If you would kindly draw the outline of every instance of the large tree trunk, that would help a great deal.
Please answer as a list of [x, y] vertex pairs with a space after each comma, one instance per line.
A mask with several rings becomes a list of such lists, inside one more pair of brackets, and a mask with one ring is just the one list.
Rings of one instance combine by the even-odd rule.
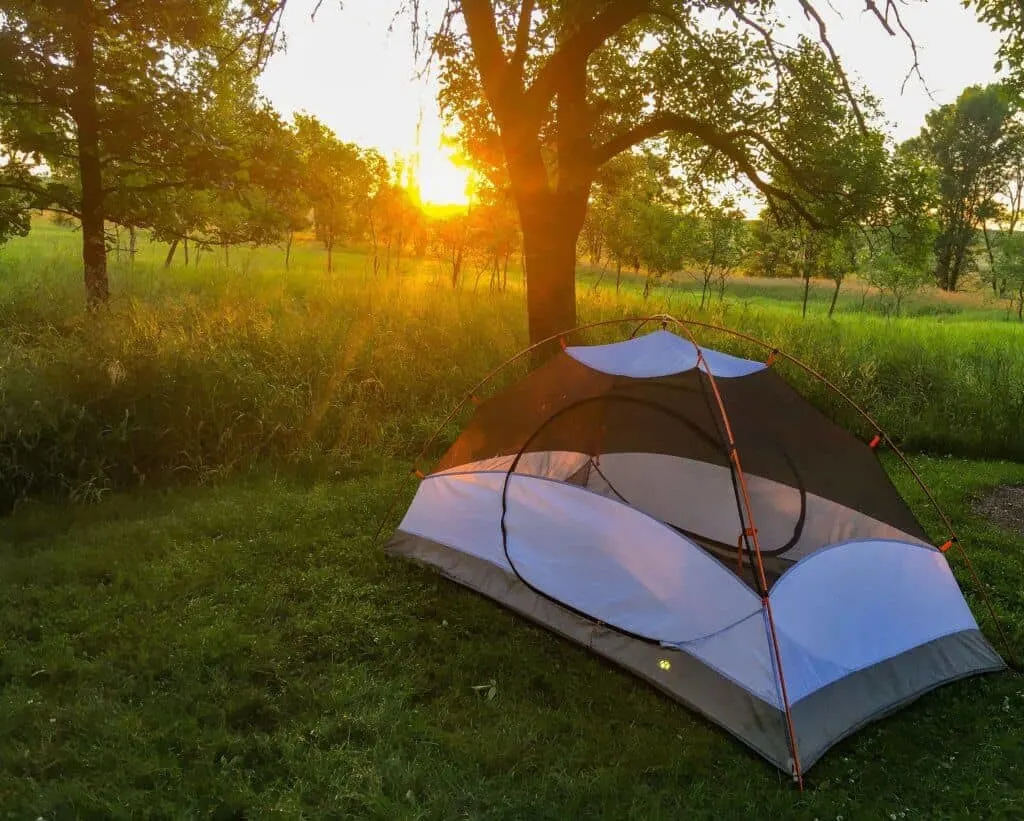
[[803, 278], [804, 280], [804, 287], [802, 303], [802, 318], [806, 319], [810, 285], [811, 281], [810, 273], [805, 271]]
[[539, 349], [534, 361], [541, 361], [558, 349], [557, 337], [577, 327], [575, 278], [576, 248], [578, 233], [565, 223], [560, 214], [548, 212], [541, 206], [531, 213], [524, 214], [522, 218], [526, 272], [529, 339], [532, 345], [555, 336], [553, 341]]
[[[190, 262], [189, 251], [189, 242], [186, 236], [183, 241], [184, 262], [186, 267], [186, 269]], [[197, 252], [198, 255], [198, 249]]]
[[293, 231], [289, 230], [288, 233], [286, 243], [286, 257], [285, 261], [286, 265], [286, 271], [290, 269], [290, 258], [292, 246], [294, 235]]
[[99, 121], [96, 94], [96, 68], [93, 36], [95, 23], [91, 0], [84, 0], [82, 7], [83, 12], [76, 22], [74, 34], [75, 40], [73, 114], [77, 132], [78, 162], [81, 186], [81, 218], [84, 276], [87, 304], [93, 310], [109, 301], [109, 286], [104, 228], [104, 199], [99, 138]]

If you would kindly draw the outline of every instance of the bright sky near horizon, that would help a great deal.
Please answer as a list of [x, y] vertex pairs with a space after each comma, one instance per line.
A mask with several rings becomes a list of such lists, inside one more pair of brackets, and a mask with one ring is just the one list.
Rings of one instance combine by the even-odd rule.
[[[408, 20], [400, 18], [390, 31], [397, 0], [345, 0], [343, 9], [330, 0], [323, 4], [314, 22], [309, 19], [315, 0], [291, 0], [284, 23], [288, 49], [272, 59], [260, 82], [263, 92], [284, 115], [303, 110], [316, 115], [343, 140], [377, 148], [390, 159], [396, 155], [411, 156], [417, 148], [417, 126], [422, 112], [420, 182], [424, 201], [442, 204], [464, 202], [467, 173], [451, 164], [452, 149], [442, 146], [443, 127], [436, 100], [436, 85], [417, 78]], [[955, 99], [963, 88], [995, 80], [994, 64], [998, 38], [956, 0], [937, 0], [906, 6], [903, 18], [919, 45], [922, 73], [935, 99], [930, 99], [920, 82], [912, 77], [902, 94], [900, 88], [911, 62], [910, 49], [905, 39], [888, 37], [870, 15], [862, 12], [863, 0], [839, 0], [831, 5], [851, 7], [841, 20], [831, 14], [830, 36], [848, 71], [879, 98], [897, 139], [901, 140], [917, 134], [929, 109]]]

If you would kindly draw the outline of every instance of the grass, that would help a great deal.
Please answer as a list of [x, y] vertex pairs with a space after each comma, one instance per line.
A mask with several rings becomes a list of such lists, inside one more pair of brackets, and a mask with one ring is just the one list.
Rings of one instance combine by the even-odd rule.
[[[525, 341], [522, 294], [491, 295], [449, 290], [431, 263], [412, 261], [401, 276], [373, 279], [361, 254], [340, 255], [337, 274], [327, 278], [319, 249], [302, 244], [287, 275], [277, 250], [234, 251], [230, 265], [211, 253], [192, 266], [163, 271], [164, 247], [143, 242], [134, 264], [113, 262], [114, 300], [108, 315], [82, 316], [75, 235], [44, 222], [30, 237], [0, 249], [0, 499], [14, 514], [0, 520], [0, 818], [263, 817], [560, 819], [565, 818], [1019, 818], [1024, 816], [1024, 682], [1010, 673], [952, 684], [841, 744], [811, 771], [808, 793], [795, 794], [773, 769], [720, 731], [628, 675], [421, 568], [386, 560], [371, 537], [410, 458], [466, 388]], [[590, 289], [584, 272], [580, 308], [584, 320], [665, 310], [735, 326], [800, 355], [848, 388], [903, 442], [918, 452], [1024, 458], [1024, 331], [981, 299], [922, 296], [913, 316], [895, 321], [853, 307], [830, 322], [819, 299], [806, 323], [795, 318], [794, 284], [735, 282], [728, 300], [700, 314], [689, 287], [662, 287], [645, 305], [632, 281], [618, 298], [609, 288]], [[1024, 642], [1024, 564], [1019, 541], [970, 514], [970, 494], [999, 483], [1024, 484], [1024, 465], [917, 455], [914, 459], [952, 516], [1019, 651]], [[938, 524], [902, 472], [895, 477], [929, 528]], [[823, 408], [842, 413], [826, 394], [787, 371]], [[711, 332], [701, 339], [743, 354], [752, 350]], [[984, 611], [964, 579], [969, 601], [980, 619]]]
[[[951, 684], [840, 744], [810, 772], [808, 791], [800, 796], [770, 767], [725, 734], [616, 668], [423, 569], [384, 558], [370, 538], [400, 471], [390, 466], [309, 481], [263, 472], [208, 488], [118, 495], [93, 508], [27, 504], [0, 530], [0, 818], [309, 817], [379, 819], [748, 818], [1020, 818], [1024, 812], [1024, 680], [1008, 673]], [[1018, 540], [970, 516], [964, 494], [995, 483], [1024, 482], [1024, 466], [926, 459], [920, 465], [955, 519], [1018, 644], [1024, 639], [1024, 565]], [[492, 682], [497, 692], [492, 700], [472, 688]]]
[[[0, 511], [31, 495], [94, 501], [112, 490], [173, 481], [204, 481], [267, 462], [335, 465], [362, 460], [367, 452], [408, 459], [460, 395], [526, 341], [521, 290], [498, 295], [451, 289], [431, 261], [411, 261], [402, 275], [374, 278], [363, 255], [340, 254], [334, 276], [323, 273], [323, 253], [309, 242], [297, 245], [291, 271], [283, 273], [278, 249], [235, 249], [230, 266], [212, 251], [198, 265], [163, 270], [164, 246], [142, 242], [135, 264], [113, 262], [114, 301], [101, 318], [82, 315], [75, 234], [45, 222], [28, 239], [9, 243], [0, 256]], [[860, 311], [830, 322], [820, 308], [800, 322], [786, 299], [799, 289], [769, 284], [779, 298], [762, 304], [739, 295], [699, 312], [693, 292], [665, 287], [645, 303], [631, 284], [621, 295], [584, 285], [579, 306], [583, 322], [660, 311], [724, 324], [758, 336], [808, 361], [847, 390], [910, 450], [977, 458], [1024, 459], [1024, 327], [991, 310], [987, 318], [914, 318], [894, 320]], [[811, 398], [847, 422], [857, 422], [829, 393], [791, 369], [789, 374]], [[704, 343], [762, 358], [766, 353], [713, 333], [701, 333]], [[603, 333], [621, 338], [628, 325]]]

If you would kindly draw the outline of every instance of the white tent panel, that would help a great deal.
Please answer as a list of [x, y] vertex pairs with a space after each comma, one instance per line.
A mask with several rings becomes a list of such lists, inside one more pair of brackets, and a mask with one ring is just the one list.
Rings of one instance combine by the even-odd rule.
[[842, 677], [949, 634], [978, 628], [943, 554], [933, 548], [896, 541], [863, 540], [830, 547], [803, 560], [786, 572], [773, 586], [770, 595], [790, 699], [793, 703]]
[[520, 576], [539, 591], [603, 622], [645, 638], [659, 641], [686, 642], [714, 633], [761, 609], [760, 601], [750, 588], [703, 550], [664, 524], [626, 505], [572, 485], [516, 475], [510, 478], [507, 520], [508, 552]]
[[[578, 361], [596, 370], [609, 374], [640, 378], [662, 377], [690, 370], [698, 365], [698, 351], [693, 343], [665, 330], [659, 330], [652, 333], [626, 341], [604, 345], [567, 347], [566, 352]], [[743, 359], [702, 347], [703, 356], [713, 376], [721, 378], [728, 378], [745, 376], [766, 369], [764, 363]]]
[[[587, 485], [594, 490], [619, 494], [632, 505], [656, 518], [708, 539], [730, 545], [736, 543], [742, 530], [731, 470], [727, 467], [665, 454], [635, 453], [611, 453], [600, 456], [600, 473], [592, 471]], [[838, 503], [811, 493], [802, 494], [796, 487], [747, 473], [746, 480], [762, 549], [772, 551], [792, 541], [796, 525], [802, 521], [799, 539], [783, 556], [795, 560], [824, 546], [862, 538], [874, 538], [918, 541], [898, 529]]]
[[[516, 464], [515, 473], [564, 480], [580, 470], [591, 458], [588, 454], [572, 451], [536, 451], [523, 453]], [[434, 475], [466, 473], [473, 472], [496, 472], [507, 473], [517, 458], [514, 453], [490, 458], [451, 467]]]
[[[522, 579], [544, 594], [612, 626], [655, 641], [686, 642], [717, 632], [761, 609], [758, 597], [729, 570], [669, 527], [621, 503], [572, 485], [516, 474], [510, 479], [506, 523], [509, 555]], [[438, 474], [423, 481], [400, 529], [445, 544], [511, 570], [504, 554], [500, 524], [504, 473]]]
[[775, 663], [763, 608], [759, 604], [756, 612], [739, 622], [710, 636], [692, 642], [672, 645], [696, 657], [719, 673], [780, 710], [785, 709], [775, 672]]

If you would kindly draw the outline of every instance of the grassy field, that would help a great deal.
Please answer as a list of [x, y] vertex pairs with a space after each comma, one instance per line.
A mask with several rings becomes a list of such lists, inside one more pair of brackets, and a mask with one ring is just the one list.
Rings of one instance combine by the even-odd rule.
[[[82, 314], [75, 234], [45, 223], [29, 237], [0, 249], [0, 508], [14, 509], [0, 526], [0, 818], [270, 817], [559, 819], [564, 818], [1024, 818], [1024, 680], [1006, 673], [949, 686], [837, 747], [810, 774], [808, 793], [797, 795], [771, 768], [714, 728], [623, 673], [424, 570], [385, 560], [371, 537], [414, 453], [468, 386], [525, 342], [522, 294], [450, 289], [432, 263], [413, 260], [400, 275], [373, 278], [364, 255], [343, 253], [329, 278], [317, 247], [301, 244], [287, 273], [275, 248], [203, 254], [198, 266], [163, 271], [164, 247], [143, 242], [134, 264], [114, 261], [112, 309], [98, 318]], [[645, 304], [632, 278], [619, 295], [584, 271], [580, 290], [583, 321], [661, 311], [737, 327], [801, 356], [849, 389], [905, 444], [952, 516], [1018, 649], [1024, 644], [1024, 559], [1020, 540], [971, 514], [971, 496], [992, 485], [1023, 483], [1024, 446], [1024, 329], [981, 295], [919, 296], [904, 320], [881, 317], [854, 289], [830, 322], [823, 288], [806, 323], [798, 319], [798, 284], [736, 280], [725, 301], [699, 313], [691, 282], [662, 287]], [[938, 524], [903, 471], [892, 472], [928, 528]], [[835, 401], [787, 371], [824, 409], [843, 415]], [[755, 352], [714, 333], [700, 339], [742, 354]], [[990, 636], [995, 635], [967, 582], [968, 598]], [[496, 694], [490, 701], [472, 688], [493, 682]]]
[[[1024, 680], [1006, 673], [950, 685], [838, 746], [810, 772], [807, 792], [800, 796], [770, 767], [728, 736], [624, 673], [422, 569], [385, 559], [370, 539], [398, 470], [307, 481], [265, 473], [206, 489], [118, 496], [92, 508], [26, 505], [0, 529], [0, 818], [139, 818], [143, 817], [433, 819], [699, 818], [1018, 819], [1024, 816]], [[1019, 541], [970, 516], [963, 495], [993, 483], [1024, 482], [1022, 466], [927, 459], [920, 462], [954, 517], [1018, 642], [1024, 639], [1024, 564]], [[492, 682], [497, 692], [491, 701], [472, 688]]]

